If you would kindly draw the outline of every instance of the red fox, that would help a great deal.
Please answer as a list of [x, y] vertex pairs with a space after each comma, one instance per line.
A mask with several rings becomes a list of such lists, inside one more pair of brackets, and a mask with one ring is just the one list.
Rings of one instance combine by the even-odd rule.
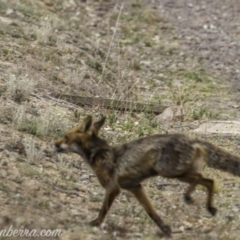
[[231, 173], [240, 176], [240, 158], [221, 149], [208, 142], [197, 140], [192, 140], [184, 135], [179, 134], [153, 135], [142, 138], [117, 146], [110, 146], [107, 141], [98, 136], [99, 132], [105, 121], [105, 117], [94, 123], [91, 116], [87, 116], [79, 125], [74, 128], [67, 131], [64, 137], [54, 143], [54, 147], [57, 152], [73, 152], [78, 154], [89, 164], [96, 175], [100, 183], [106, 191], [104, 200], [98, 216], [95, 220], [91, 221], [89, 225], [98, 226], [103, 222], [114, 200], [120, 193], [120, 189], [125, 189], [131, 192], [136, 198], [146, 211], [150, 217], [167, 236], [171, 236], [171, 228], [164, 223], [148, 199], [141, 184], [144, 179], [159, 175], [169, 178], [174, 178], [189, 184], [189, 186], [184, 196], [185, 201], [189, 203], [193, 202], [191, 195], [198, 183], [208, 189], [207, 205], [207, 209], [213, 217], [218, 210], [213, 206], [213, 196], [214, 180], [203, 177], [199, 169], [199, 163], [205, 161], [209, 167], [223, 170]]

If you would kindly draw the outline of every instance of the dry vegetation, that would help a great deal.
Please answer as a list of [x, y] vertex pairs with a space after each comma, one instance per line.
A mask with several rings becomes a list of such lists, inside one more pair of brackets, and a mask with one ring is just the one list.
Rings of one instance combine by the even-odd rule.
[[[55, 155], [50, 148], [50, 142], [62, 135], [65, 130], [74, 125], [88, 113], [98, 117], [102, 114], [107, 116], [107, 123], [101, 134], [113, 144], [120, 143], [152, 133], [183, 132], [190, 136], [195, 137], [191, 130], [203, 121], [210, 119], [233, 119], [236, 115], [236, 110], [228, 107], [228, 102], [233, 103], [233, 97], [227, 80], [216, 76], [207, 66], [203, 65], [199, 56], [184, 51], [183, 41], [179, 41], [178, 31], [170, 22], [162, 16], [157, 6], [140, 0], [133, 0], [123, 4], [112, 1], [32, 0], [0, 0], [0, 94], [1, 98], [0, 113], [0, 166], [0, 213], [0, 229], [13, 225], [15, 229], [23, 226], [29, 229], [62, 229], [63, 234], [59, 239], [65, 240], [84, 239], [140, 239], [151, 240], [161, 238], [161, 233], [130, 194], [124, 192], [116, 201], [105, 223], [101, 228], [92, 228], [84, 224], [96, 216], [100, 207], [104, 193], [94, 176], [79, 156], [73, 155]], [[204, 174], [217, 180], [215, 201], [220, 213], [214, 218], [210, 217], [204, 206], [206, 195], [203, 189], [199, 188], [194, 195], [196, 202], [193, 206], [185, 205], [182, 198], [186, 186], [181, 183], [160, 178], [151, 179], [145, 182], [147, 191], [154, 205], [165, 221], [173, 227], [173, 239], [239, 239], [240, 183], [239, 179], [218, 171], [206, 168]], [[182, 105], [185, 111], [184, 122], [159, 123], [154, 118], [154, 114], [123, 112], [102, 109], [97, 106], [83, 108], [51, 97], [52, 92], [59, 93], [152, 103], [156, 103], [168, 106]], [[216, 136], [197, 136], [205, 138], [233, 152], [238, 152], [237, 141], [234, 137]]]

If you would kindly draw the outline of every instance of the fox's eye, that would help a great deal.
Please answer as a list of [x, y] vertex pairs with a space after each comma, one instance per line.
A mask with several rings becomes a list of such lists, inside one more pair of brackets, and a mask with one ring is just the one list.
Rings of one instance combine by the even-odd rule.
[[67, 142], [69, 139], [69, 137], [68, 136], [64, 136], [64, 138]]

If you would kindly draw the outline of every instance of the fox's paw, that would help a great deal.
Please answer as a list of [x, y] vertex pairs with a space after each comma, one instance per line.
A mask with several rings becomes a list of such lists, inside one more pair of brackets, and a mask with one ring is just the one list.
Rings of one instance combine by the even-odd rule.
[[100, 226], [102, 222], [97, 218], [95, 219], [94, 220], [89, 222], [89, 225], [92, 226]]
[[186, 196], [185, 194], [184, 199], [187, 204], [193, 204], [194, 202], [194, 201], [191, 196], [187, 195]]
[[217, 208], [208, 206], [207, 208], [209, 212], [210, 212], [212, 216], [215, 216], [217, 212]]
[[171, 235], [171, 231], [172, 233], [170, 226], [166, 225], [163, 225], [161, 228], [161, 229], [166, 236], [170, 237]]

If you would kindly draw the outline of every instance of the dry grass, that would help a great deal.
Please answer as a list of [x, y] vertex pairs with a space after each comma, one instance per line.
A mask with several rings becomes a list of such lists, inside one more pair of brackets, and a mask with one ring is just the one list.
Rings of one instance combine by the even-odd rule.
[[34, 163], [37, 164], [44, 158], [44, 155], [42, 147], [37, 146], [37, 144], [32, 137], [28, 137], [23, 140], [23, 142], [24, 148], [26, 152], [27, 163], [28, 162], [30, 164]]
[[[0, 80], [1, 107], [0, 112], [1, 131], [0, 176], [3, 180], [0, 184], [1, 217], [0, 228], [7, 228], [11, 223], [16, 229], [23, 225], [30, 229], [63, 229], [63, 236], [59, 239], [97, 239], [160, 239], [161, 233], [132, 196], [125, 192], [116, 201], [105, 223], [99, 228], [92, 228], [84, 224], [96, 217], [104, 195], [104, 191], [88, 168], [77, 155], [54, 155], [50, 146], [50, 142], [62, 135], [66, 129], [74, 125], [88, 113], [98, 117], [102, 114], [107, 115], [107, 123], [101, 134], [112, 144], [117, 144], [150, 134], [157, 133], [180, 132], [195, 137], [191, 130], [204, 120], [236, 117], [236, 111], [229, 109], [227, 103], [233, 99], [226, 81], [215, 77], [201, 62], [200, 57], [183, 52], [184, 47], [178, 39], [178, 33], [167, 19], [162, 18], [157, 7], [142, 1], [131, 1], [122, 5], [106, 1], [80, 1], [0, 0], [0, 69], [2, 73]], [[239, 179], [224, 173], [206, 168], [204, 173], [217, 181], [215, 201], [220, 213], [212, 219], [205, 210], [206, 193], [199, 187], [194, 195], [196, 202], [191, 206], [185, 205], [182, 199], [186, 186], [177, 182], [159, 178], [152, 179], [145, 182], [146, 189], [154, 205], [165, 221], [173, 227], [173, 239], [239, 239]], [[97, 106], [81, 108], [49, 97], [50, 92], [55, 92], [88, 96], [96, 96], [133, 101], [159, 103], [170, 106], [182, 105], [186, 113], [184, 122], [159, 123], [154, 120], [155, 115], [146, 113], [120, 112], [102, 109]], [[213, 136], [200, 136], [234, 152], [238, 151], [236, 137]]]
[[34, 89], [34, 84], [32, 80], [31, 81], [27, 75], [21, 75], [17, 76], [13, 74], [11, 74], [7, 77], [6, 82], [7, 90], [9, 93], [11, 98], [15, 101], [19, 103], [20, 103], [25, 100], [27, 100]]
[[34, 111], [34, 115], [28, 110], [26, 106], [15, 107], [12, 119], [12, 121], [16, 129], [30, 134], [35, 135], [43, 139], [49, 139], [56, 138], [63, 135], [64, 131], [72, 125], [69, 119], [70, 117], [62, 110], [56, 107], [49, 106], [45, 109], [39, 113]]

